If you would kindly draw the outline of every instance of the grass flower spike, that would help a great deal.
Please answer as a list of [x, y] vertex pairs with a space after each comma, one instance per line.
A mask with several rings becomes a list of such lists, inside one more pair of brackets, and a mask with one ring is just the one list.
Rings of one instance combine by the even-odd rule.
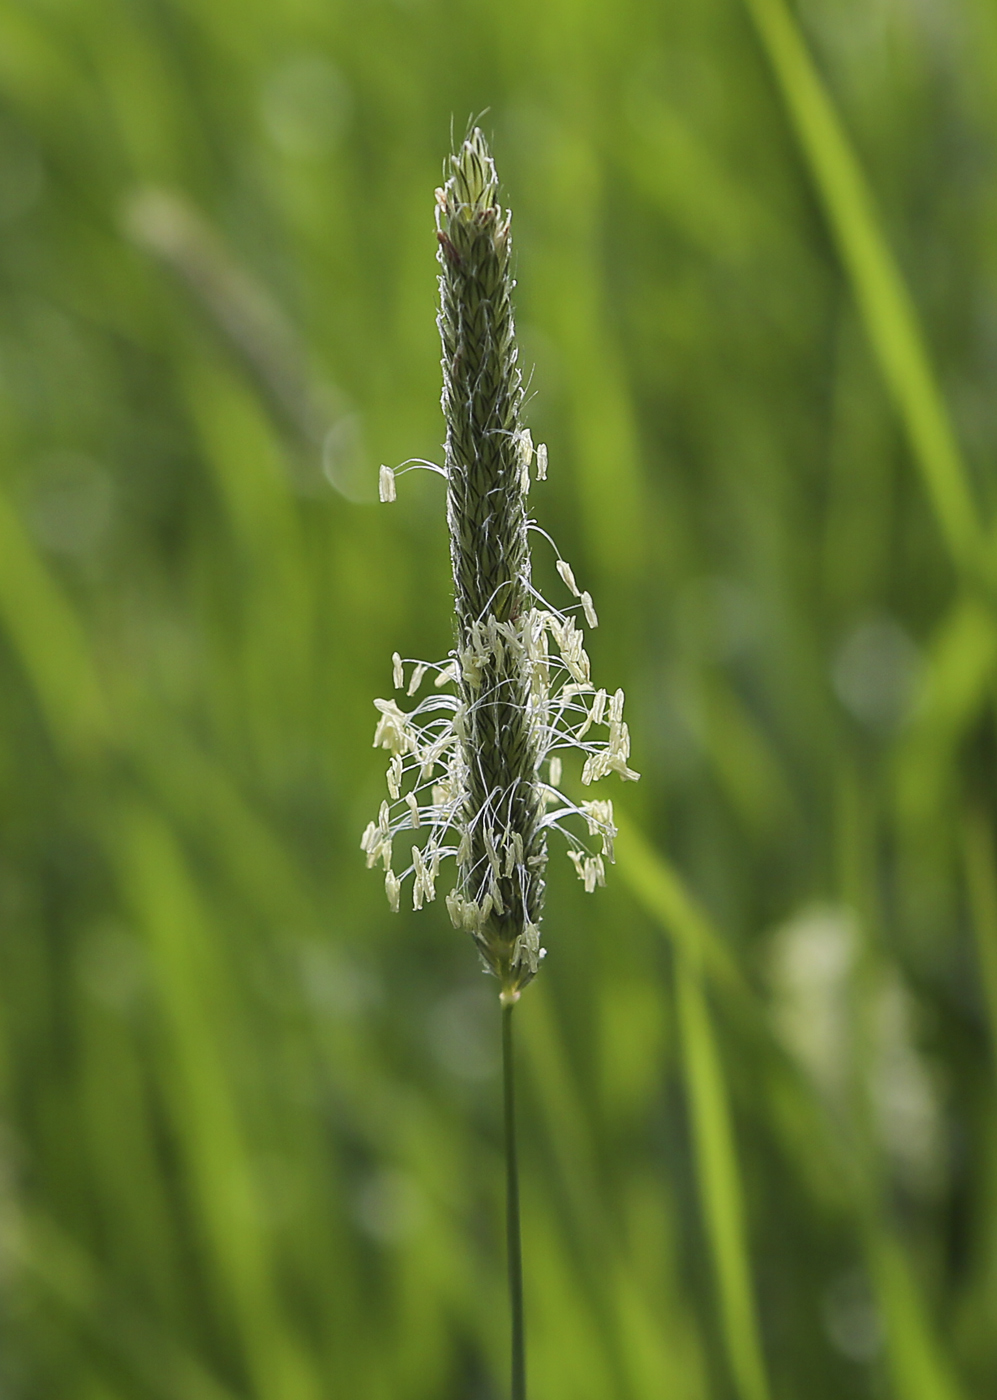
[[[580, 754], [582, 785], [614, 773], [632, 780], [622, 692], [594, 688], [577, 614], [597, 626], [591, 595], [579, 589], [569, 563], [557, 556], [556, 570], [573, 601], [561, 610], [546, 603], [531, 583], [530, 530], [543, 534], [529, 516], [530, 471], [546, 478], [547, 450], [534, 444], [521, 419], [523, 395], [512, 309], [510, 214], [499, 206], [495, 167], [482, 133], [475, 129], [449, 161], [449, 179], [437, 194], [444, 412], [446, 419], [445, 472], [456, 620], [455, 649], [435, 665], [393, 658], [394, 689], [414, 698], [431, 675], [430, 692], [408, 711], [392, 698], [374, 701], [380, 715], [374, 742], [391, 753], [387, 777], [389, 795], [361, 841], [370, 866], [382, 861], [389, 903], [397, 910], [402, 887], [411, 877], [414, 908], [434, 898], [440, 863], [454, 856], [458, 878], [446, 901], [453, 924], [471, 934], [488, 968], [500, 979], [503, 1000], [511, 1003], [539, 969], [548, 833], [561, 832], [586, 891], [604, 883], [606, 861], [613, 861], [614, 816], [608, 799], [574, 803], [560, 789], [563, 756]], [[395, 472], [381, 467], [381, 499], [395, 500]], [[405, 837], [405, 869], [394, 871], [394, 843]], [[408, 832], [421, 834], [422, 844], [409, 844]]]

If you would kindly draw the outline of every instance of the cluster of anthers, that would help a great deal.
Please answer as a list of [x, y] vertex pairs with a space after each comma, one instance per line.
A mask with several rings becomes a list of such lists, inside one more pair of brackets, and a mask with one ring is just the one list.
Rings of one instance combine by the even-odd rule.
[[[612, 773], [633, 781], [640, 777], [629, 765], [630, 735], [623, 716], [624, 692], [593, 687], [583, 633], [571, 613], [553, 609], [532, 589], [537, 604], [520, 620], [503, 623], [491, 616], [477, 621], [469, 645], [437, 663], [392, 656], [394, 689], [414, 699], [427, 683], [432, 689], [409, 711], [393, 699], [375, 699], [379, 715], [373, 744], [391, 752], [387, 773], [388, 799], [381, 802], [378, 819], [369, 823], [360, 842], [370, 868], [382, 862], [390, 909], [398, 912], [403, 883], [413, 877], [412, 902], [416, 911], [435, 898], [440, 861], [452, 856], [463, 867], [473, 846], [466, 816], [468, 712], [490, 702], [480, 683], [495, 661], [510, 662], [529, 678], [528, 720], [535, 742], [535, 774], [543, 811], [540, 827], [559, 831], [567, 840], [567, 854], [588, 893], [605, 884], [605, 861], [614, 862], [613, 803], [605, 798], [576, 803], [561, 790], [563, 752], [584, 754], [580, 782], [586, 786]], [[495, 841], [486, 843], [488, 887], [480, 901], [452, 889], [445, 902], [454, 927], [479, 935], [493, 911], [503, 915], [500, 875], [512, 876], [524, 857], [518, 832], [510, 831], [497, 850]], [[546, 480], [547, 448], [541, 443], [534, 449], [529, 429], [520, 436], [523, 490], [528, 488], [531, 461], [535, 458], [537, 480]], [[591, 628], [599, 625], [590, 593], [579, 589], [569, 563], [558, 557], [556, 569]], [[517, 957], [534, 974], [543, 955], [538, 929], [526, 918]], [[394, 841], [416, 830], [425, 831], [424, 846], [410, 845], [411, 863], [394, 872]], [[395, 471], [380, 467], [380, 500], [395, 501]], [[600, 843], [597, 851], [569, 822], [573, 819]], [[452, 691], [461, 678], [470, 693], [469, 704]], [[494, 810], [503, 810], [502, 793], [493, 794]], [[546, 852], [533, 858], [539, 867], [546, 861]]]

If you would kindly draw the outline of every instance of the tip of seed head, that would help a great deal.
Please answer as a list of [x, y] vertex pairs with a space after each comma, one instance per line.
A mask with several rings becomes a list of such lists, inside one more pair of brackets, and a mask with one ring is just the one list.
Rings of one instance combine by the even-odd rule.
[[495, 206], [497, 202], [498, 180], [493, 159], [487, 142], [481, 130], [476, 126], [449, 160], [451, 174], [445, 193], [458, 205], [469, 206], [469, 211], [472, 215]]

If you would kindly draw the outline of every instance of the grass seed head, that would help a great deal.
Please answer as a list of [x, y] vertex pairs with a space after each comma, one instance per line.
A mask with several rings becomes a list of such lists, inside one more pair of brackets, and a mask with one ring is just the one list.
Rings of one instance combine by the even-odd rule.
[[[531, 584], [528, 497], [531, 462], [536, 455], [538, 480], [547, 478], [547, 447], [534, 444], [521, 419], [523, 396], [512, 305], [510, 212], [501, 208], [494, 164], [483, 134], [475, 128], [448, 161], [446, 183], [436, 194], [440, 302], [448, 521], [456, 616], [455, 648], [448, 659], [433, 666], [418, 662], [407, 694], [414, 695], [427, 669], [437, 676], [432, 692], [407, 713], [394, 701], [376, 700], [380, 716], [374, 743], [392, 751], [387, 781], [391, 799], [361, 842], [370, 864], [383, 860], [389, 904], [398, 909], [401, 884], [412, 875], [414, 908], [433, 898], [441, 858], [454, 856], [458, 880], [445, 901], [454, 926], [470, 933], [508, 1003], [535, 976], [545, 952], [540, 943], [549, 830], [556, 829], [567, 838], [569, 855], [588, 892], [605, 882], [604, 859], [612, 860], [614, 829], [611, 801], [573, 802], [559, 790], [563, 752], [581, 752], [583, 784], [612, 772], [634, 780], [620, 690], [607, 705], [607, 691], [593, 689], [583, 635], [573, 616], [579, 605], [589, 626], [597, 625], [591, 596], [579, 589], [569, 564], [558, 557], [558, 573], [576, 603], [563, 612], [546, 604]], [[412, 865], [397, 876], [391, 868], [392, 839], [402, 829], [426, 828], [425, 845], [412, 847]], [[382, 500], [394, 500], [394, 473], [382, 467]], [[397, 652], [393, 659], [394, 688], [403, 686], [403, 665]], [[575, 826], [601, 839], [601, 852], [592, 851]]]

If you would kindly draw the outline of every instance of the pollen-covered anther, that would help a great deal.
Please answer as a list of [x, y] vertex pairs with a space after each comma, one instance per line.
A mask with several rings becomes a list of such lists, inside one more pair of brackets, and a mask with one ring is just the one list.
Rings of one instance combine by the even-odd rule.
[[419, 688], [428, 668], [427, 664], [419, 662], [416, 666], [413, 672], [407, 691], [407, 695], [411, 697], [415, 695]]
[[401, 882], [390, 868], [385, 872], [385, 891], [391, 911], [398, 914], [400, 906], [400, 896]]
[[[587, 713], [584, 721], [575, 733], [575, 740], [581, 740], [595, 724], [599, 723], [604, 708], [605, 696], [605, 691], [599, 691], [593, 698], [592, 707]], [[602, 698], [600, 703], [600, 695]]]
[[452, 734], [445, 732], [422, 750], [419, 755], [419, 772], [420, 780], [424, 782], [429, 780], [435, 768], [441, 765], [444, 755], [453, 742]]
[[400, 786], [403, 773], [403, 762], [400, 754], [396, 754], [392, 758], [387, 771], [386, 778], [389, 795], [394, 801], [400, 797]]
[[549, 625], [557, 643], [566, 668], [576, 683], [586, 686], [590, 685], [590, 664], [588, 656], [584, 649], [584, 636], [570, 617], [561, 622], [553, 617]]
[[452, 923], [455, 929], [476, 933], [480, 930], [482, 919], [481, 909], [476, 902], [464, 899], [454, 890], [447, 895], [445, 903]]
[[559, 575], [571, 594], [578, 599], [581, 595], [575, 579], [571, 567], [567, 561], [560, 557], [556, 563], [556, 568]]
[[562, 776], [562, 761], [560, 757], [555, 755], [549, 759], [549, 779], [550, 783], [554, 788], [559, 787]]
[[389, 503], [396, 501], [396, 491], [395, 474], [392, 468], [383, 464], [379, 467], [379, 498], [382, 503]]
[[429, 863], [424, 859], [424, 855], [417, 846], [412, 846], [412, 857], [415, 876], [413, 891], [413, 909], [420, 910], [424, 901], [431, 902], [435, 897], [435, 882], [438, 870], [439, 853], [434, 851]]
[[548, 449], [546, 444], [542, 443], [537, 445], [536, 450], [536, 459], [537, 481], [545, 481], [547, 478], [548, 460]]
[[404, 672], [402, 660], [399, 653], [397, 651], [392, 654], [392, 674], [394, 689], [402, 689], [404, 685]]
[[377, 825], [372, 821], [367, 824], [362, 837], [360, 846], [367, 858], [367, 867], [371, 868], [377, 861], [381, 837]]
[[533, 458], [534, 450], [530, 429], [525, 429], [519, 434], [518, 443], [518, 457], [520, 472], [520, 488], [524, 494], [528, 491], [530, 483], [530, 466]]
[[385, 815], [387, 804], [383, 803], [378, 823], [370, 822], [365, 829], [361, 842], [361, 848], [365, 854], [367, 867], [372, 868], [379, 859], [383, 861], [385, 869], [391, 867], [392, 843], [388, 821]]
[[605, 882], [604, 864], [601, 855], [586, 855], [581, 851], [569, 849], [568, 855], [574, 866], [579, 877], [583, 882], [586, 893], [593, 893], [597, 886], [604, 886]]
[[590, 835], [601, 834], [603, 846], [602, 853], [613, 864], [615, 860], [613, 842], [618, 832], [613, 820], [613, 802], [608, 800], [594, 800], [583, 802], [580, 809], [586, 818]]
[[579, 596], [584, 614], [589, 627], [598, 628], [598, 617], [592, 599], [591, 594], [587, 591], [583, 591]]
[[375, 731], [373, 747], [382, 747], [391, 751], [395, 754], [404, 754], [411, 746], [411, 734], [409, 728], [409, 718], [393, 700], [375, 699], [374, 703], [381, 715]]
[[410, 792], [405, 795], [405, 802], [409, 809], [412, 827], [417, 829], [420, 825], [420, 811], [418, 802], [414, 793]]
[[491, 648], [488, 644], [487, 632], [476, 622], [472, 627], [468, 646], [459, 653], [459, 659], [463, 680], [474, 690], [480, 689], [484, 672], [492, 658]]

